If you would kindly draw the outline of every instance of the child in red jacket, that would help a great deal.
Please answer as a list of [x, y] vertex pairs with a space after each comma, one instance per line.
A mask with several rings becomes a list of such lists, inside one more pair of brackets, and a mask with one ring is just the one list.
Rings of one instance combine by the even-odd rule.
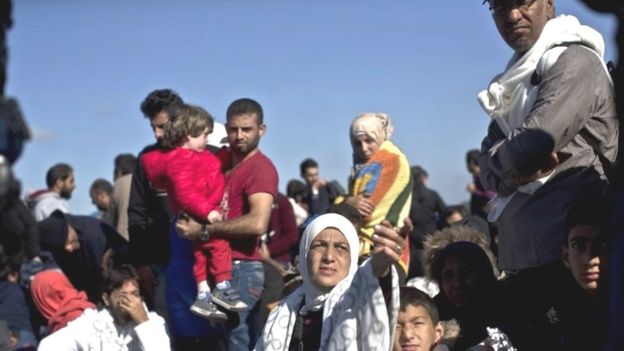
[[[182, 105], [170, 109], [163, 143], [168, 149], [151, 151], [141, 156], [141, 164], [152, 187], [167, 190], [171, 207], [174, 212], [192, 216], [201, 221], [215, 222], [221, 220], [219, 206], [223, 196], [225, 184], [219, 159], [205, 149], [207, 137], [213, 127], [213, 117], [199, 106]], [[232, 266], [231, 249], [227, 240], [212, 236], [206, 241], [197, 240], [194, 244], [194, 262], [193, 271], [198, 287], [197, 299], [190, 308], [193, 313], [212, 320], [223, 321], [227, 319], [225, 314], [217, 309], [213, 302], [231, 311], [238, 311], [247, 307], [230, 285]], [[208, 282], [209, 278], [217, 287], [212, 294]], [[206, 271], [207, 266], [209, 277]]]

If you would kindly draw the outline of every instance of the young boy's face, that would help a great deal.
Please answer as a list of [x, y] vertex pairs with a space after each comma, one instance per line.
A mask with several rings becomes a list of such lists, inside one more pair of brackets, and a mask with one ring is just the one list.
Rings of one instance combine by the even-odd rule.
[[598, 289], [600, 277], [605, 275], [606, 257], [606, 252], [605, 243], [600, 234], [601, 228], [597, 226], [578, 225], [571, 229], [563, 249], [562, 255], [565, 266], [570, 269], [575, 280], [582, 288], [590, 292], [594, 292]]
[[439, 322], [434, 326], [427, 310], [421, 306], [409, 305], [406, 306], [404, 311], [400, 311], [397, 320], [393, 351], [430, 351], [438, 343], [442, 336], [443, 332], [442, 324]]

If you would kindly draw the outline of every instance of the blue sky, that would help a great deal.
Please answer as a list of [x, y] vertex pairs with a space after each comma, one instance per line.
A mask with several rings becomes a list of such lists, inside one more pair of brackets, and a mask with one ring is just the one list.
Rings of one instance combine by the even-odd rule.
[[[9, 34], [10, 55], [7, 94], [17, 97], [35, 137], [27, 146], [15, 169], [25, 191], [45, 187], [45, 171], [56, 162], [67, 162], [75, 167], [77, 187], [70, 202], [73, 214], [85, 214], [94, 211], [87, 192], [92, 181], [100, 176], [112, 181], [113, 159], [118, 153], [137, 153], [154, 139], [147, 120], [141, 114], [138, 106], [147, 93], [158, 88], [174, 88], [186, 101], [203, 106], [222, 123], [228, 103], [240, 97], [251, 97], [263, 104], [268, 128], [260, 147], [274, 162], [280, 174], [280, 189], [284, 191], [287, 180], [298, 177], [298, 164], [306, 157], [313, 157], [320, 163], [322, 176], [346, 184], [351, 158], [348, 130], [351, 120], [360, 112], [375, 111], [390, 113], [395, 126], [394, 141], [406, 154], [411, 163], [422, 165], [430, 174], [430, 187], [437, 189], [448, 204], [467, 200], [465, 185], [471, 179], [464, 168], [464, 152], [480, 145], [489, 121], [476, 102], [476, 94], [486, 86], [492, 76], [502, 70], [512, 52], [498, 35], [486, 6], [479, 1], [297, 1], [218, 1], [112, 0], [106, 1], [14, 0], [14, 27]], [[605, 35], [608, 59], [615, 60], [616, 48], [612, 38], [616, 22], [610, 17], [593, 13], [576, 0], [556, 1], [557, 13], [573, 14]]]

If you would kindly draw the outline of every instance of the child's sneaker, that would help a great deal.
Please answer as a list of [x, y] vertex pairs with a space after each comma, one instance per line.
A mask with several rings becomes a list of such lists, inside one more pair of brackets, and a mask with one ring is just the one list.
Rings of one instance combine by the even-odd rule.
[[231, 288], [225, 289], [215, 289], [212, 295], [212, 302], [230, 311], [234, 311], [236, 312], [241, 311], [247, 308], [247, 304], [241, 301], [237, 291]]
[[190, 311], [196, 315], [207, 319], [211, 321], [219, 323], [226, 322], [228, 319], [227, 315], [223, 312], [217, 309], [217, 308], [209, 299], [203, 300], [197, 299], [190, 308]]

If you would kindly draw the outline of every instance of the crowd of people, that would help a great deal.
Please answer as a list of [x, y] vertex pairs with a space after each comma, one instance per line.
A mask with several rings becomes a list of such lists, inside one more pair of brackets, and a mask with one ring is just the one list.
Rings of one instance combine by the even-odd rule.
[[488, 0], [488, 4], [498, 31], [514, 53], [503, 72], [495, 76], [477, 98], [491, 121], [480, 148], [466, 151], [466, 168], [472, 180], [466, 187], [470, 202], [449, 206], [436, 191], [428, 188], [428, 173], [422, 166], [412, 165], [391, 136], [400, 125], [385, 112], [363, 113], [354, 117], [349, 130], [353, 159], [347, 187], [321, 177], [319, 162], [307, 157], [299, 166], [301, 178], [288, 181], [285, 194], [278, 191], [278, 171], [260, 146], [267, 124], [261, 103], [244, 97], [230, 103], [222, 125], [204, 108], [187, 102], [171, 88], [151, 91], [139, 105], [156, 139], [137, 154], [119, 154], [114, 160], [113, 183], [103, 178], [94, 180], [88, 192], [98, 213], [88, 216], [72, 214], [69, 200], [75, 188], [74, 169], [64, 162], [53, 165], [45, 176], [46, 188], [20, 198], [20, 182], [12, 180], [0, 203], [0, 350], [350, 350], [617, 350], [621, 317], [611, 312], [622, 306], [621, 283], [610, 258], [620, 230], [614, 210], [621, 201], [618, 150], [621, 142], [612, 74], [604, 60], [604, 41], [599, 33], [568, 15], [556, 16], [554, 0]]

